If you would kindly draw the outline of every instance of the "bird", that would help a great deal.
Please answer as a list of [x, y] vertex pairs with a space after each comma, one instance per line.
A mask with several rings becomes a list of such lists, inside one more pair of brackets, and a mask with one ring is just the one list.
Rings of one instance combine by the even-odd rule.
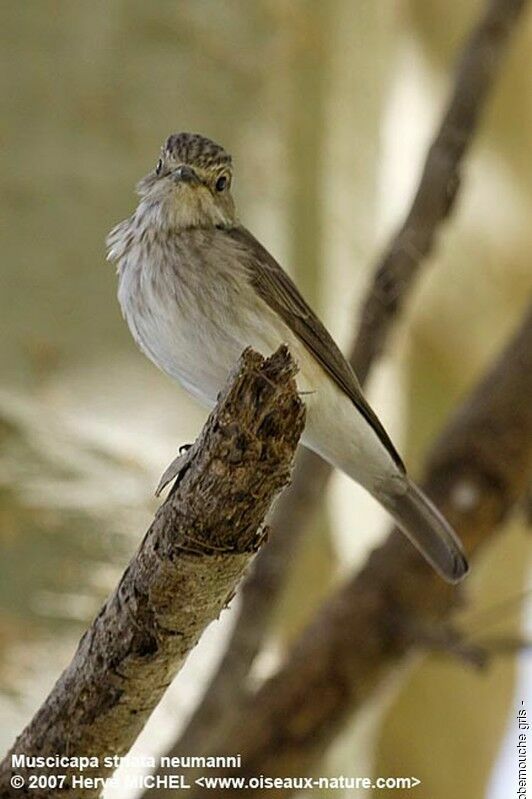
[[285, 343], [298, 366], [297, 386], [306, 405], [306, 423], [300, 442], [358, 483], [378, 501], [439, 575], [452, 584], [462, 580], [469, 568], [459, 538], [437, 508], [410, 477], [394, 445], [363, 393], [354, 371], [327, 330], [279, 263], [239, 220], [232, 194], [233, 165], [231, 157], [222, 146], [200, 134], [183, 132], [171, 134], [162, 147], [155, 166], [137, 185], [139, 201], [134, 213], [112, 229], [107, 238], [107, 258], [117, 266], [119, 304], [136, 344], [151, 361], [206, 406], [211, 408], [243, 350], [250, 346], [266, 356]]

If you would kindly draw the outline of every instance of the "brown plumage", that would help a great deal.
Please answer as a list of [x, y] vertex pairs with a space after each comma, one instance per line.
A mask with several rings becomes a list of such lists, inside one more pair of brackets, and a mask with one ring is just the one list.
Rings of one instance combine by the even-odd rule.
[[323, 324], [302, 297], [293, 282], [263, 246], [238, 222], [231, 193], [232, 160], [223, 148], [198, 134], [179, 133], [168, 137], [155, 170], [139, 183], [140, 201], [135, 213], [112, 231], [108, 239], [109, 258], [119, 263], [119, 300], [135, 340], [150, 359], [204, 403], [212, 405], [232, 366], [247, 345], [269, 355], [280, 343], [287, 343], [299, 366], [298, 385], [303, 391], [308, 413], [302, 442], [364, 486], [395, 518], [399, 526], [440, 574], [453, 583], [467, 572], [467, 564], [458, 539], [441, 514], [409, 478], [402, 461], [383, 426], [364, 397], [355, 374]]

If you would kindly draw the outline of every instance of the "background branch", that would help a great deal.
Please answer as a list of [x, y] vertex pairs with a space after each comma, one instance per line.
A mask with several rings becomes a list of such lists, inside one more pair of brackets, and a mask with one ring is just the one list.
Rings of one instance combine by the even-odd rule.
[[441, 228], [454, 207], [461, 181], [461, 170], [465, 156], [473, 141], [486, 100], [499, 72], [501, 60], [506, 51], [517, 20], [527, 4], [527, 0], [488, 0], [484, 12], [473, 29], [458, 59], [453, 91], [438, 130], [429, 148], [415, 197], [402, 225], [389, 244], [376, 267], [372, 284], [363, 304], [359, 328], [351, 356], [351, 362], [361, 382], [365, 382], [372, 365], [385, 348], [391, 327], [412, 290], [418, 271], [432, 251]]
[[[403, 223], [386, 248], [375, 269], [373, 281], [363, 302], [359, 327], [350, 356], [350, 361], [362, 384], [366, 383], [372, 367], [386, 346], [393, 326], [413, 290], [420, 272], [433, 248], [441, 228], [454, 206], [460, 184], [460, 171], [466, 154], [474, 138], [486, 100], [498, 74], [501, 61], [520, 13], [526, 5], [526, 0], [490, 0], [468, 38], [458, 59], [453, 89], [438, 130], [428, 151], [417, 191]], [[241, 607], [224, 656], [198, 707], [172, 749], [171, 754], [198, 753], [211, 747], [226, 726], [228, 717], [235, 714], [247, 695], [247, 676], [268, 632], [276, 600], [289, 574], [299, 542], [326, 487], [332, 469], [311, 451], [301, 450], [298, 455], [293, 482], [277, 504], [271, 523], [272, 533], [268, 546], [261, 552], [243, 586]]]
[[[423, 643], [416, 631], [448, 621], [460, 594], [437, 577], [396, 530], [383, 545], [373, 552], [364, 570], [340, 589], [325, 605], [293, 649], [283, 668], [262, 686], [225, 737], [225, 751], [241, 752], [246, 774], [308, 774], [344, 722], [365, 703], [408, 653]], [[517, 334], [484, 379], [449, 421], [428, 457], [424, 487], [458, 531], [470, 555], [487, 542], [503, 519], [528, 488], [532, 466], [532, 309]], [[200, 788], [191, 795], [195, 798], [203, 795]], [[263, 796], [259, 790], [244, 795]]]
[[[341, 587], [323, 607], [293, 648], [281, 670], [258, 690], [225, 734], [223, 751], [242, 753], [244, 775], [266, 774], [272, 776], [308, 774], [346, 721], [374, 694], [408, 653], [423, 646], [423, 636], [419, 631], [448, 621], [461, 594], [438, 578], [395, 529], [384, 544], [373, 552], [363, 571]], [[519, 330], [490, 371], [452, 417], [434, 445], [427, 462], [424, 488], [459, 532], [470, 556], [487, 543], [512, 507], [521, 499], [529, 484], [532, 465], [532, 312], [531, 308]], [[260, 789], [241, 792], [244, 797], [266, 797], [268, 793]], [[290, 795], [290, 790], [279, 789], [278, 798]], [[202, 794], [189, 792], [189, 799]]]
[[443, 624], [436, 627], [426, 628], [420, 633], [419, 642], [427, 651], [456, 658], [473, 667], [483, 669], [490, 664], [495, 656], [512, 655], [529, 650], [532, 646], [532, 642], [521, 635], [498, 635], [478, 637], [453, 626]]
[[[69, 797], [80, 799], [99, 796], [102, 788], [30, 791], [27, 786], [13, 793], [9, 786], [12, 754], [109, 756], [126, 754], [200, 635], [229, 602], [248, 563], [265, 539], [263, 519], [274, 497], [289, 482], [292, 460], [304, 423], [304, 409], [293, 379], [296, 369], [286, 347], [282, 347], [268, 360], [247, 349], [193, 447], [188, 452], [179, 478], [157, 515], [116, 589], [82, 639], [72, 661], [34, 717], [0, 765], [0, 796]], [[108, 776], [111, 770], [102, 766], [89, 773], [93, 776]], [[69, 771], [51, 768], [48, 773]]]

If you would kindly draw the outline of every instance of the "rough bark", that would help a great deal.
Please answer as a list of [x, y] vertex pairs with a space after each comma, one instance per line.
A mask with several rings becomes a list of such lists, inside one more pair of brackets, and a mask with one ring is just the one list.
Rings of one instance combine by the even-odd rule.
[[[295, 364], [284, 346], [267, 360], [251, 350], [246, 350], [201, 434], [184, 459], [183, 468], [167, 500], [163, 503], [116, 589], [82, 639], [72, 661], [0, 766], [0, 796], [65, 797], [83, 799], [100, 795], [101, 786], [94, 789], [36, 790], [10, 788], [11, 755], [21, 753], [28, 755], [110, 756], [126, 754], [200, 635], [230, 601], [249, 562], [265, 539], [264, 517], [276, 495], [289, 481], [293, 457], [304, 423], [304, 409], [294, 382]], [[70, 773], [67, 768], [36, 769], [41, 774]], [[87, 773], [101, 777], [108, 775], [112, 769], [100, 767]], [[16, 769], [16, 774], [29, 775], [22, 769]]]
[[[489, 0], [482, 15], [471, 32], [458, 59], [452, 92], [438, 129], [427, 154], [419, 184], [412, 204], [399, 230], [392, 238], [375, 268], [373, 281], [363, 301], [359, 327], [350, 355], [350, 361], [362, 385], [366, 383], [372, 367], [384, 350], [394, 325], [425, 266], [443, 225], [453, 209], [460, 185], [460, 172], [464, 159], [474, 139], [485, 103], [495, 81], [520, 13], [526, 5], [526, 0]], [[271, 523], [272, 534], [269, 546], [261, 552], [243, 586], [241, 608], [224, 657], [203, 698], [184, 731], [171, 749], [171, 753], [198, 753], [225, 730], [228, 716], [235, 713], [247, 694], [246, 678], [268, 632], [271, 615], [278, 595], [292, 564], [301, 537], [325, 489], [332, 469], [309, 450], [302, 450], [299, 455], [292, 485], [277, 505]]]
[[[363, 571], [340, 588], [324, 606], [293, 648], [281, 670], [259, 689], [224, 736], [223, 751], [242, 754], [243, 766], [238, 775], [296, 776], [308, 774], [347, 720], [368, 701], [408, 654], [432, 642], [436, 626], [446, 624], [463, 596], [459, 589], [449, 586], [436, 576], [399, 532], [394, 530], [384, 544], [374, 551]], [[424, 488], [458, 531], [470, 556], [488, 542], [508, 513], [528, 491], [532, 466], [532, 308], [519, 330], [490, 371], [459, 408], [436, 441], [427, 460]], [[270, 795], [265, 789], [238, 791], [241, 796], [257, 798]], [[277, 799], [293, 795], [290, 789], [277, 789]], [[204, 795], [201, 788], [186, 793], [190, 799]]]

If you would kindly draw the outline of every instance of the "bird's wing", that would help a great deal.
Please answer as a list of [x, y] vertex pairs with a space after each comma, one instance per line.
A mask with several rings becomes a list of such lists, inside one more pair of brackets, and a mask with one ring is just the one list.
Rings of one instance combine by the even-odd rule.
[[252, 283], [260, 297], [266, 302], [271, 309], [278, 313], [286, 324], [311, 352], [321, 366], [348, 397], [370, 425], [393, 460], [403, 472], [404, 466], [400, 457], [379, 420], [364, 397], [359, 383], [353, 370], [324, 326], [300, 294], [296, 286], [276, 261], [245, 227], [239, 226], [226, 232], [242, 247], [242, 251], [250, 256], [245, 259]]

